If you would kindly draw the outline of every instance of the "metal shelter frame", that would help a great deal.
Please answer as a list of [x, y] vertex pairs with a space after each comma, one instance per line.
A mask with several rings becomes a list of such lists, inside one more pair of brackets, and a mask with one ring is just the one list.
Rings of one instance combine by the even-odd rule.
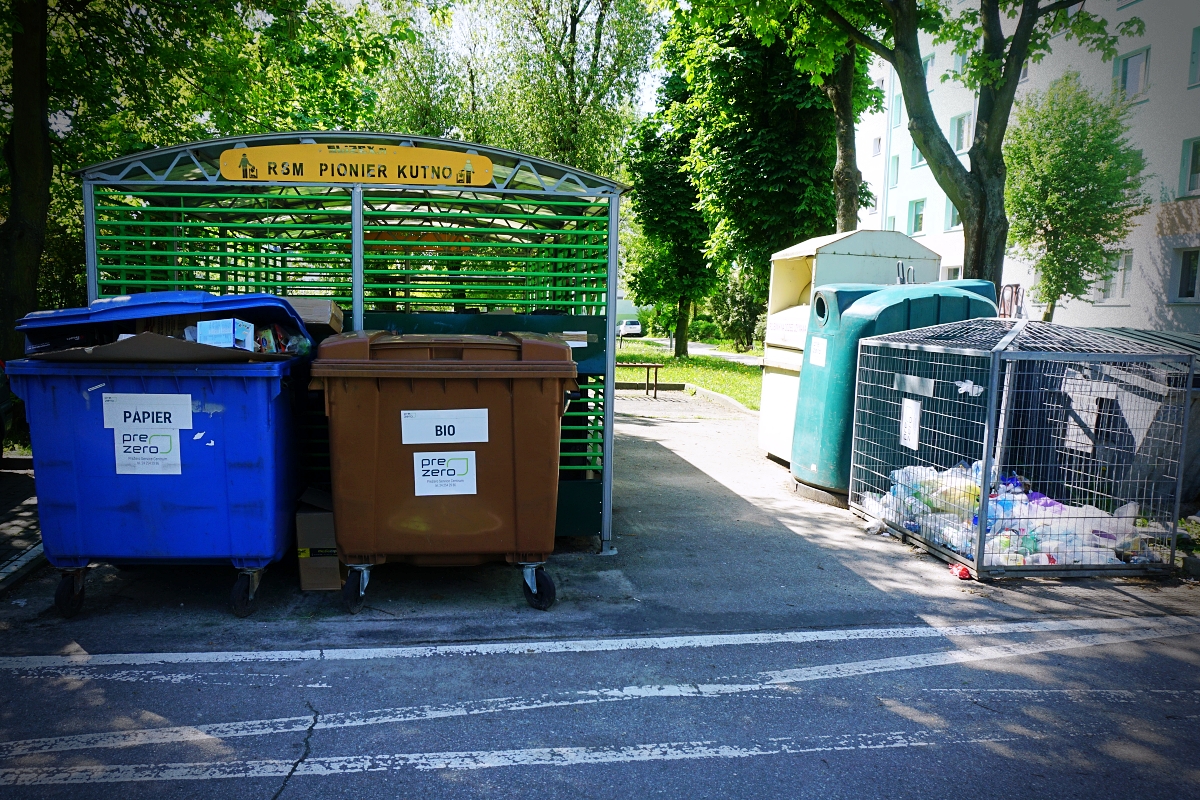
[[[603, 554], [611, 553], [613, 416], [611, 388], [615, 386], [615, 365], [619, 200], [626, 187], [609, 179], [516, 152], [454, 140], [368, 132], [314, 131], [220, 138], [141, 152], [84, 168], [74, 173], [83, 180], [87, 298], [169, 289], [201, 289], [220, 294], [258, 292], [331, 299], [350, 306], [350, 329], [385, 328], [401, 332], [493, 333], [501, 329], [562, 333], [573, 343], [583, 396], [566, 413], [561, 451], [559, 534], [600, 533]], [[352, 180], [231, 180], [221, 175], [220, 156], [229, 149], [313, 144], [428, 149], [485, 157], [494, 165], [489, 185], [359, 182]]]

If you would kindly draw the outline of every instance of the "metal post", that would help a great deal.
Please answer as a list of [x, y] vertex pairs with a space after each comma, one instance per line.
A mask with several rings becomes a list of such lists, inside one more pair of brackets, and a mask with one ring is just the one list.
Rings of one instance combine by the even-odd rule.
[[1172, 517], [1172, 531], [1170, 557], [1167, 563], [1169, 572], [1174, 572], [1174, 562], [1177, 545], [1184, 466], [1186, 462], [1186, 452], [1190, 411], [1192, 403], [1192, 396], [1195, 392], [1193, 388], [1197, 358], [1189, 358], [1186, 382], [1182, 392], [1182, 404], [1183, 408], [1180, 446], [1178, 459], [1176, 463], [1177, 477], [1177, 483], [1175, 493], [1175, 501]]
[[355, 185], [352, 190], [352, 318], [353, 330], [360, 331], [364, 326], [365, 295], [364, 284], [364, 247], [363, 224], [363, 197], [361, 185]]
[[999, 377], [1000, 349], [993, 349], [991, 356], [989, 391], [981, 467], [980, 486], [981, 493], [977, 516], [977, 544], [975, 550], [975, 565], [977, 577], [982, 577], [984, 573], [984, 552], [986, 543], [987, 521], [990, 496], [990, 473], [992, 465], [992, 448], [996, 438], [996, 416], [999, 391]]
[[604, 399], [603, 422], [603, 443], [601, 555], [615, 555], [617, 551], [612, 545], [613, 428], [613, 417], [615, 397], [615, 357], [618, 269], [619, 192], [615, 191], [609, 196], [608, 259], [606, 297], [606, 322]]
[[94, 184], [86, 180], [83, 185], [83, 202], [85, 245], [85, 257], [87, 296], [89, 304], [98, 298], [98, 259], [95, 226], [94, 195]]

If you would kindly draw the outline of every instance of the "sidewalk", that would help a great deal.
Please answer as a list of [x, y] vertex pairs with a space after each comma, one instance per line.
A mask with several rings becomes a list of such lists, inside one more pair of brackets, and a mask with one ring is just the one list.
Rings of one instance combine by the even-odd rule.
[[[689, 355], [696, 356], [711, 356], [742, 364], [761, 367], [763, 363], [762, 357], [748, 354], [734, 353], [720, 350], [714, 345], [701, 342], [689, 342]], [[666, 346], [669, 340], [663, 338], [647, 338], [642, 341], [650, 341]]]
[[32, 464], [32, 458], [4, 458], [0, 462], [0, 592], [42, 563], [42, 548], [38, 521]]

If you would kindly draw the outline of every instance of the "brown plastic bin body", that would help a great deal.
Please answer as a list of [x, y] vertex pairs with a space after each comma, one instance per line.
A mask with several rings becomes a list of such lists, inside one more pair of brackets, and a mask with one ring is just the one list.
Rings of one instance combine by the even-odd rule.
[[[543, 562], [554, 547], [561, 423], [568, 392], [576, 389], [576, 368], [568, 345], [560, 339], [533, 333], [510, 333], [499, 336], [395, 334], [365, 330], [324, 339], [312, 368], [312, 377], [323, 385], [329, 422], [335, 532], [339, 557], [348, 565], [378, 564], [389, 560], [432, 565], [476, 564], [494, 560]], [[472, 434], [449, 441], [427, 441], [435, 427], [425, 414], [423, 430], [410, 429], [406, 444], [402, 421], [403, 412], [444, 412], [486, 409], [486, 441], [480, 441], [477, 410]], [[463, 491], [465, 478], [461, 473], [471, 457], [474, 462], [474, 493], [418, 495], [418, 471], [425, 491], [440, 479]], [[438, 452], [455, 456], [455, 478], [438, 479]], [[433, 467], [421, 468], [432, 457]]]

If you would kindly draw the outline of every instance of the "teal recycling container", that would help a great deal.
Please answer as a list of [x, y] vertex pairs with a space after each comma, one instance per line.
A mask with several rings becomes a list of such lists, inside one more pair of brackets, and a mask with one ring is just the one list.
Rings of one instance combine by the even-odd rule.
[[994, 285], [986, 281], [961, 280], [923, 284], [896, 285], [884, 287], [859, 284], [833, 284], [816, 287], [809, 321], [796, 412], [790, 471], [798, 481], [835, 493], [846, 493], [849, 487], [852, 427], [859, 340], [873, 336], [975, 318], [997, 316]]

